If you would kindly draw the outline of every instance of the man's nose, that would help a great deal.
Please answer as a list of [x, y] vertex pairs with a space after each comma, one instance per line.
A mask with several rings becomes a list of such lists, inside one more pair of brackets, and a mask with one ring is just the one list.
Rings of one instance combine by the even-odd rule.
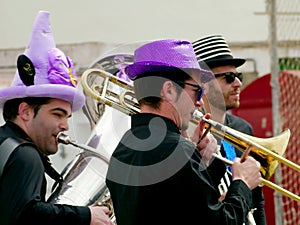
[[60, 123], [60, 128], [59, 126], [60, 129], [65, 131], [69, 129], [69, 127], [68, 120], [65, 120]]
[[241, 87], [242, 85], [242, 81], [240, 81], [236, 76], [235, 79], [233, 83], [234, 87], [235, 86]]
[[204, 106], [204, 102], [202, 97], [200, 100], [196, 100], [195, 105], [195, 107], [200, 108], [202, 108]]

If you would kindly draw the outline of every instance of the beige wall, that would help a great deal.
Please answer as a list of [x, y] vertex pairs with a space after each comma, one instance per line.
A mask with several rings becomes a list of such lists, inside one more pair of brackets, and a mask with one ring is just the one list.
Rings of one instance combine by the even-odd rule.
[[[134, 50], [140, 43], [119, 45], [116, 45], [97, 42], [86, 42], [88, 43], [57, 45], [57, 47], [63, 50], [73, 61], [76, 69], [79, 75], [96, 60], [107, 55], [119, 53], [128, 53], [132, 54]], [[248, 59], [245, 64], [238, 69], [246, 74], [244, 83], [244, 87], [259, 76], [262, 76], [270, 72], [270, 59], [268, 46], [268, 42], [250, 42], [246, 43], [242, 42], [230, 42], [229, 44], [235, 57], [240, 57]], [[0, 49], [0, 86], [7, 86], [10, 82], [16, 71], [16, 60], [18, 55], [24, 52], [24, 48], [18, 48], [14, 49]], [[286, 49], [280, 45], [278, 47], [278, 53], [279, 57], [296, 57], [291, 53], [286, 51]], [[300, 43], [296, 41], [293, 45], [293, 52], [300, 52]]]
[[193, 41], [207, 34], [221, 33], [230, 41], [239, 41], [243, 42], [254, 41], [264, 41], [267, 39], [268, 25], [268, 17], [257, 13], [265, 11], [265, 1], [259, 0], [187, 0], [183, 1], [177, 0], [172, 1], [166, 0], [153, 0], [149, 1], [139, 0], [114, 1], [94, 0], [77, 1], [71, 0], [45, 0], [41, 1], [31, 0], [22, 1], [12, 0], [1, 0], [0, 5], [0, 26], [1, 34], [0, 49], [13, 48], [17, 48], [25, 46], [28, 40], [34, 19], [39, 10], [45, 10], [50, 12], [51, 23], [53, 32], [57, 44], [72, 44], [90, 42], [98, 42], [112, 44], [116, 44], [164, 38], [171, 38], [186, 39]]
[[[267, 41], [268, 33], [268, 16], [257, 14], [265, 11], [265, 2], [260, 0], [248, 0], [244, 1], [234, 0], [225, 1], [221, 0], [201, 0], [171, 1], [163, 0], [141, 1], [136, 0], [118, 1], [88, 0], [84, 1], [61, 0], [42, 1], [26, 0], [28, 1], [1, 0], [0, 7], [0, 28], [1, 32], [0, 53], [0, 72], [1, 86], [6, 86], [10, 78], [15, 72], [16, 57], [23, 52], [30, 36], [33, 23], [38, 11], [43, 10], [50, 12], [51, 27], [57, 46], [70, 56], [75, 64], [76, 69], [80, 71], [90, 65], [96, 58], [120, 45], [124, 45], [156, 39], [169, 38], [187, 39], [192, 41], [209, 34], [219, 33], [224, 35], [228, 42], [251, 43]], [[241, 50], [242, 57], [253, 58], [258, 57]], [[270, 69], [262, 68], [258, 64], [258, 73], [264, 73]]]

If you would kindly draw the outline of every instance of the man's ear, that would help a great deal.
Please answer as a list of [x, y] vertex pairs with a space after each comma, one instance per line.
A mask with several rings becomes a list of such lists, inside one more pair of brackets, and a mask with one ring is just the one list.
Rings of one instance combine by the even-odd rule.
[[169, 81], [169, 80], [165, 82], [164, 83], [162, 87], [161, 94], [162, 98], [170, 102], [175, 102], [178, 96], [177, 95], [177, 91], [175, 86], [172, 81]]
[[18, 109], [18, 113], [20, 117], [24, 120], [29, 120], [33, 111], [32, 107], [27, 104], [26, 102], [22, 102], [22, 104], [21, 102]]

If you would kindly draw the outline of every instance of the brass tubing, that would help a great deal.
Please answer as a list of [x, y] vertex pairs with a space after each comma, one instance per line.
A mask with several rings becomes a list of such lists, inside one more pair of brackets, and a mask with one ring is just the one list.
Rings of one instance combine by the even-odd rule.
[[[270, 181], [263, 178], [261, 178], [261, 182], [262, 184], [267, 186], [275, 190], [292, 199], [296, 201], [300, 202], [300, 197], [293, 193], [289, 191]], [[227, 165], [232, 166], [233, 162], [221, 156], [216, 153], [214, 153], [213, 156], [219, 160], [220, 160], [226, 164]]]
[[[202, 120], [209, 124], [211, 133], [212, 133], [219, 137], [219, 138], [223, 138], [232, 144], [239, 149], [244, 151], [248, 146], [251, 146], [261, 150], [263, 153], [274, 158], [275, 159], [283, 163], [289, 167], [299, 172], [300, 172], [300, 166], [297, 164], [293, 162], [286, 159], [280, 155], [268, 149], [263, 146], [258, 144], [251, 140], [247, 139], [247, 136], [243, 134], [236, 131], [232, 129], [214, 121], [208, 119], [202, 118]], [[290, 132], [287, 129], [286, 132]]]

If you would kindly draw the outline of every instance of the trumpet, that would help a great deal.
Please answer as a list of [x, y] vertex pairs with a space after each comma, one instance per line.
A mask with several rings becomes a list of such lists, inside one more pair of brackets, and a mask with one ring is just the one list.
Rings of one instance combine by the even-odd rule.
[[[249, 155], [261, 163], [262, 184], [271, 188], [296, 201], [300, 202], [300, 197], [293, 193], [268, 180], [274, 173], [280, 162], [285, 164], [296, 171], [300, 172], [300, 166], [286, 159], [282, 155], [284, 154], [288, 144], [290, 136], [290, 130], [287, 129], [277, 136], [270, 138], [259, 138], [250, 136], [223, 125], [210, 119], [204, 118], [200, 111], [195, 110], [193, 122], [198, 124], [200, 120], [204, 121], [206, 125], [206, 132], [204, 135], [209, 131], [214, 135], [220, 138], [224, 138], [228, 142], [238, 149], [244, 152], [251, 147], [251, 151]], [[109, 73], [100, 69], [88, 69], [83, 74], [81, 79], [83, 88], [86, 92], [96, 100], [101, 102], [130, 115], [140, 112], [139, 106], [134, 96], [134, 93], [132, 85]], [[89, 76], [99, 76], [103, 81], [101, 85], [93, 85], [88, 83]], [[228, 165], [232, 165], [233, 162], [215, 153], [213, 156]], [[119, 94], [109, 90], [109, 86], [115, 86], [115, 85], [119, 86]]]

